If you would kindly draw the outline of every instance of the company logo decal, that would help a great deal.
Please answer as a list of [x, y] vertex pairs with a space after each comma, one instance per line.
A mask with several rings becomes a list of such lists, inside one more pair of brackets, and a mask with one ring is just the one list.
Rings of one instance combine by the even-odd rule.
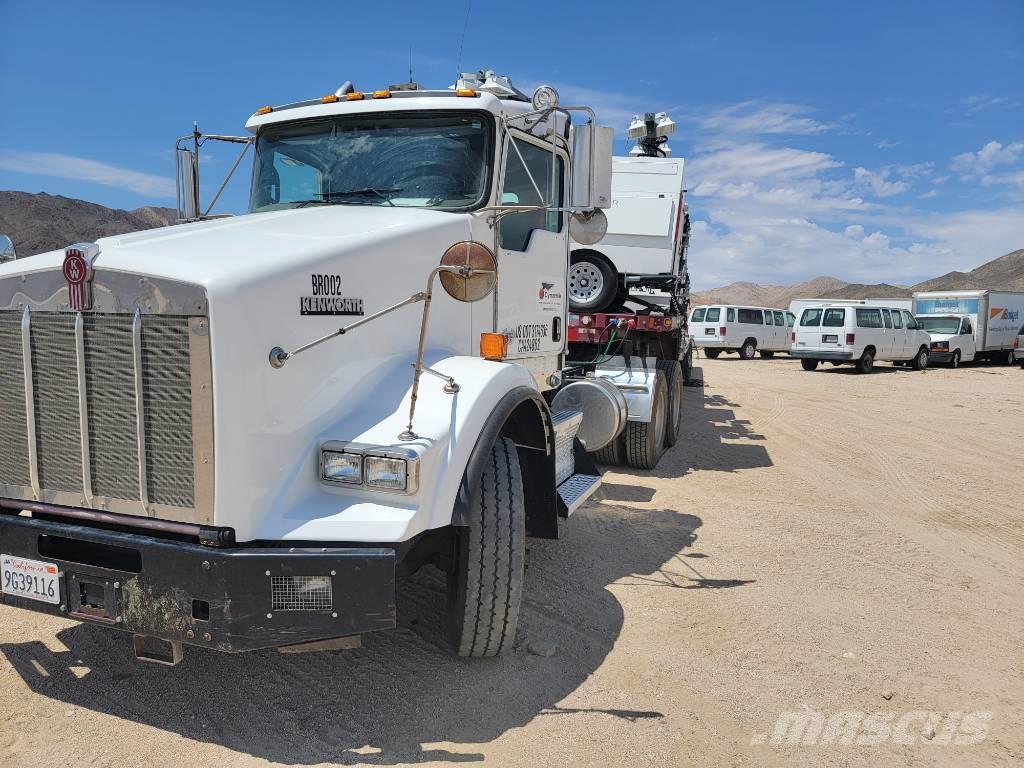
[[1007, 321], [1018, 321], [1020, 318], [1020, 311], [1003, 308], [990, 308], [990, 320], [997, 318]]
[[346, 297], [342, 294], [342, 279], [340, 275], [313, 274], [311, 277], [312, 295], [300, 297], [300, 315], [305, 316], [364, 316], [364, 306], [362, 298]]
[[75, 245], [65, 249], [65, 256], [62, 271], [68, 285], [69, 295], [69, 308], [76, 311], [84, 311], [92, 308], [92, 286], [93, 272], [91, 264], [91, 258], [98, 254], [98, 248], [93, 245]]
[[552, 277], [543, 277], [539, 285], [537, 304], [538, 308], [543, 312], [548, 313], [557, 313], [561, 311], [563, 303], [564, 293], [561, 282], [557, 279]]

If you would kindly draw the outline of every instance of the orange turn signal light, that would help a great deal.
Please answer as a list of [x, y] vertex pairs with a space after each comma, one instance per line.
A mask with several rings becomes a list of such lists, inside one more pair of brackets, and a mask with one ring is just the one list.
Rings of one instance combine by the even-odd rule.
[[484, 359], [493, 360], [502, 360], [507, 356], [508, 348], [508, 337], [502, 333], [497, 333], [483, 332], [480, 337], [480, 354]]
[[460, 88], [455, 91], [456, 96], [463, 97], [473, 97], [477, 96], [477, 91], [473, 89], [467, 88]]
[[346, 100], [348, 101], [363, 100], [365, 95], [361, 92], [350, 92], [345, 95]]
[[264, 115], [272, 112], [274, 107], [267, 105], [259, 107], [256, 113], [258, 115]]
[[329, 94], [321, 97], [321, 102], [325, 104], [330, 103], [334, 103], [339, 101], [339, 97], [335, 94]]
[[392, 94], [391, 94], [390, 90], [377, 90], [372, 92], [372, 98], [377, 99], [391, 98]]

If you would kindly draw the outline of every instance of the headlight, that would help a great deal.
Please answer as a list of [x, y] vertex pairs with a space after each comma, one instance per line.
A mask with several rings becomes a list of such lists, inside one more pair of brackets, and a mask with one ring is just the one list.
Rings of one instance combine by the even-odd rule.
[[339, 441], [329, 441], [320, 446], [320, 479], [324, 484], [358, 486], [371, 490], [408, 494], [417, 493], [419, 478], [419, 456], [414, 450], [392, 447], [383, 447]]
[[931, 345], [932, 349], [941, 350], [948, 350], [949, 345], [947, 341], [933, 341]]
[[360, 455], [324, 450], [322, 454], [322, 479], [326, 482], [335, 482], [357, 484], [362, 483], [362, 456]]
[[405, 490], [407, 486], [407, 464], [405, 459], [370, 456], [366, 456], [365, 463], [366, 482], [367, 486], [389, 490]]

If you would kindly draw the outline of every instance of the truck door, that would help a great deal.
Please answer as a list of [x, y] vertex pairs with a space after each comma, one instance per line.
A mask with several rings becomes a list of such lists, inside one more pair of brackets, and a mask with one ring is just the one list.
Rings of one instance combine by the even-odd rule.
[[538, 358], [529, 367], [539, 379], [560, 368], [559, 357], [565, 347], [566, 281], [568, 262], [567, 220], [560, 208], [564, 207], [567, 162], [564, 153], [553, 150], [551, 145], [522, 133], [510, 130], [504, 151], [501, 182], [501, 204], [511, 206], [546, 206], [546, 209], [503, 215], [499, 223], [497, 318], [499, 329], [509, 336], [508, 357], [512, 359]]
[[909, 347], [910, 341], [899, 310], [892, 308], [891, 313], [894, 337], [893, 359], [902, 360], [913, 357], [917, 350], [910, 351]]
[[973, 328], [970, 317], [964, 316], [961, 320], [960, 335], [958, 340], [961, 348], [962, 361], [969, 362], [974, 360], [976, 355], [976, 345]]
[[880, 342], [878, 350], [877, 359], [886, 360], [892, 360], [898, 358], [902, 351], [901, 346], [897, 349], [897, 339], [894, 333], [890, 309], [882, 309], [881, 312], [884, 326], [884, 330], [880, 335]]

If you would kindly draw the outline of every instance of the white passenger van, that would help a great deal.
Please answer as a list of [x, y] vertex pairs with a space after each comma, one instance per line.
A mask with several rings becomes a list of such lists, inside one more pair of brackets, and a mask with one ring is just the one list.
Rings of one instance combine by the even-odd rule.
[[792, 336], [791, 355], [800, 359], [804, 370], [814, 371], [819, 363], [827, 361], [835, 365], [854, 364], [859, 374], [873, 371], [875, 360], [890, 361], [895, 365], [909, 363], [916, 370], [923, 370], [928, 364], [930, 337], [908, 310], [889, 307], [845, 306], [822, 305], [804, 307]]
[[770, 358], [777, 352], [788, 351], [790, 346], [790, 331], [785, 310], [777, 308], [751, 307], [733, 305], [697, 306], [690, 315], [690, 331], [696, 345], [702, 348], [708, 358], [715, 359], [723, 352], [737, 352], [742, 359], [752, 359], [757, 352], [764, 358]]

